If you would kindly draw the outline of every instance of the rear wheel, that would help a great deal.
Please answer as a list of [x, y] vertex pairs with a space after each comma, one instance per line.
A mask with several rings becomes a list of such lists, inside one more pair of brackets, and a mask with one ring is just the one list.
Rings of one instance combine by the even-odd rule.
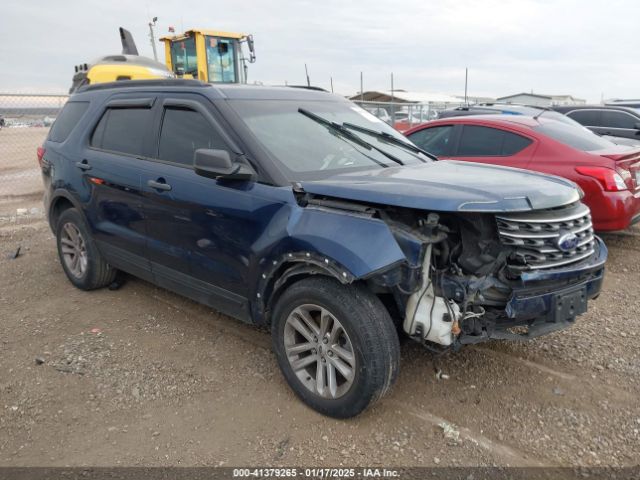
[[298, 396], [311, 407], [323, 414], [339, 418], [345, 418], [357, 415], [386, 393], [396, 379], [399, 367], [399, 344], [395, 327], [385, 308], [377, 297], [361, 286], [343, 285], [328, 277], [315, 277], [300, 281], [288, 288], [277, 303], [274, 313], [272, 328], [273, 343], [279, 364], [288, 383]]
[[90, 290], [106, 286], [114, 281], [117, 271], [104, 260], [98, 250], [80, 214], [76, 209], [71, 208], [63, 211], [58, 220], [56, 228], [57, 247], [61, 264], [69, 280], [77, 287], [84, 290]]

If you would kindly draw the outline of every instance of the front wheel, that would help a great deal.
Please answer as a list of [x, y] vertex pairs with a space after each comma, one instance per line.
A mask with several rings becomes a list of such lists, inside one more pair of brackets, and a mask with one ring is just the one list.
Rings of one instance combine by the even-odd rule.
[[354, 417], [384, 395], [395, 381], [399, 368], [399, 343], [394, 324], [385, 308], [378, 298], [360, 285], [343, 285], [329, 277], [314, 277], [299, 281], [287, 289], [277, 303], [273, 313], [272, 332], [273, 343], [279, 365], [287, 381], [296, 394], [307, 404], [321, 413], [336, 418]]

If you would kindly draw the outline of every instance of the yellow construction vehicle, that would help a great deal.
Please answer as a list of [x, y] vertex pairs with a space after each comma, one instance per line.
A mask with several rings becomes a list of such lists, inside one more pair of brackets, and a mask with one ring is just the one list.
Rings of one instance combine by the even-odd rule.
[[[211, 83], [246, 83], [247, 77], [247, 62], [252, 63], [256, 60], [252, 35], [210, 30], [192, 29], [180, 34], [161, 37], [160, 41], [164, 42], [167, 68], [179, 77], [192, 78]], [[245, 58], [242, 47], [242, 43], [246, 43], [249, 51], [249, 58]]]
[[[129, 31], [120, 27], [120, 35], [122, 46], [122, 54], [104, 56], [93, 63], [76, 64], [70, 94], [83, 85], [124, 80], [134, 80], [182, 77], [198, 79], [205, 82], [218, 83], [246, 83], [247, 75], [247, 62], [252, 63], [256, 60], [252, 35], [206, 30], [190, 30], [182, 34], [167, 36], [160, 39], [165, 44], [166, 65], [149, 58], [140, 56], [134, 41]], [[245, 58], [242, 47], [243, 42], [247, 44], [250, 56]]]
[[175, 74], [163, 64], [147, 57], [139, 56], [135, 43], [129, 31], [121, 27], [119, 28], [122, 47], [122, 54], [110, 55], [102, 57], [90, 64], [85, 63], [75, 66], [75, 73], [72, 80], [71, 94], [83, 85], [124, 80], [138, 80], [164, 78], [174, 78]]

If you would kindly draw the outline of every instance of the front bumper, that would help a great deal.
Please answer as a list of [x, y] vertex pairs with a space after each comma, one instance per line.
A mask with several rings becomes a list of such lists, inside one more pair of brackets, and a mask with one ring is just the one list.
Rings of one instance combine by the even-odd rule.
[[[486, 334], [479, 338], [462, 336], [460, 343], [474, 343], [490, 339], [525, 340], [566, 328], [574, 323], [576, 316], [586, 311], [587, 301], [599, 295], [604, 277], [604, 266], [609, 252], [600, 237], [596, 237], [596, 246], [594, 254], [589, 260], [563, 268], [527, 272], [522, 274], [520, 286], [514, 289], [505, 309], [505, 317], [488, 326]], [[519, 326], [526, 327], [526, 333], [514, 333], [508, 329]]]

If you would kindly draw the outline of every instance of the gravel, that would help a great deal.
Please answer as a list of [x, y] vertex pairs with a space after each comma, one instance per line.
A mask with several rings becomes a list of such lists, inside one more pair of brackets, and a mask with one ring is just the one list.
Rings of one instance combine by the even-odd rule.
[[268, 332], [237, 322], [200, 305], [131, 277], [117, 290], [80, 292], [66, 280], [56, 257], [54, 240], [40, 214], [29, 213], [0, 220], [0, 253], [21, 252], [15, 260], [0, 254], [0, 313], [3, 334], [0, 338], [0, 465], [128, 465], [479, 466], [506, 465], [616, 466], [637, 464], [640, 441], [640, 362], [637, 282], [640, 277], [640, 231], [604, 237], [611, 251], [604, 291], [571, 329], [524, 343], [497, 342], [467, 348], [437, 359], [418, 345], [406, 341], [402, 348], [402, 366], [398, 384], [388, 396], [355, 420], [339, 421], [325, 418], [305, 407], [286, 386], [271, 352]]

